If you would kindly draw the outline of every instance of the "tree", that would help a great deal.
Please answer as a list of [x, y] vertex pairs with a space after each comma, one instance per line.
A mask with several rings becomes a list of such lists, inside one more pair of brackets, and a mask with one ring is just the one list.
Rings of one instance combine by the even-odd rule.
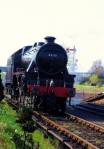
[[91, 76], [90, 75], [89, 80], [90, 84], [94, 86], [98, 85], [100, 82], [100, 81], [99, 77], [95, 74]]
[[104, 68], [102, 64], [101, 60], [97, 60], [95, 61], [94, 61], [91, 68], [90, 67], [90, 71], [92, 74], [96, 74], [98, 77], [103, 78], [104, 78]]

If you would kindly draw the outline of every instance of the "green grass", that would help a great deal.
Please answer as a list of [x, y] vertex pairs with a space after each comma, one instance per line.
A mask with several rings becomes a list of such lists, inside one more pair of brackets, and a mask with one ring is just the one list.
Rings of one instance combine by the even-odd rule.
[[[19, 145], [23, 143], [23, 136], [24, 132], [22, 130], [22, 126], [21, 128], [20, 124], [16, 123], [17, 114], [16, 111], [15, 111], [3, 100], [0, 104], [0, 149], [23, 149], [23, 146], [19, 147]], [[53, 140], [49, 138], [45, 138], [43, 134], [43, 133], [38, 130], [36, 130], [32, 135], [34, 143], [35, 143], [35, 145], [39, 144], [39, 149], [55, 149], [59, 148], [57, 147], [58, 145], [58, 141], [53, 141]], [[18, 146], [16, 143], [15, 145], [14, 138], [14, 134], [16, 137], [16, 142], [18, 142]], [[18, 137], [18, 141], [17, 139]]]
[[15, 143], [13, 141], [13, 137], [14, 133], [20, 133], [18, 134], [22, 133], [21, 127], [17, 124], [16, 123], [16, 112], [10, 107], [8, 105], [5, 101], [2, 101], [0, 104], [0, 149], [15, 149]]
[[42, 132], [38, 130], [37, 130], [33, 133], [33, 137], [34, 141], [35, 142], [39, 145], [39, 149], [57, 149], [58, 147], [59, 142], [56, 140], [54, 140], [48, 137], [49, 138], [44, 138], [44, 136]]
[[104, 87], [93, 86], [85, 85], [75, 85], [76, 91], [77, 92], [91, 93], [93, 93], [104, 92]]

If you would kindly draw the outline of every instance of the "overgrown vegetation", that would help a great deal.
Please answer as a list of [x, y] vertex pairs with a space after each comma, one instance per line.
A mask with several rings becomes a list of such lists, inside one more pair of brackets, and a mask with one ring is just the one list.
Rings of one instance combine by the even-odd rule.
[[[21, 126], [22, 126], [21, 124], [17, 123], [17, 113], [3, 100], [4, 101], [0, 102], [0, 149], [24, 149], [24, 145], [25, 147], [25, 149], [31, 149], [31, 144], [33, 140], [34, 148], [41, 149], [56, 149], [58, 145], [58, 141], [55, 140], [50, 138], [45, 138], [43, 134], [43, 133], [38, 130], [34, 131], [31, 136], [31, 133], [30, 133], [27, 135], [26, 133], [24, 137], [24, 132]], [[26, 117], [30, 119], [28, 116], [30, 115], [26, 115]], [[25, 109], [24, 110], [26, 113]], [[19, 117], [20, 119], [20, 114]], [[22, 114], [21, 116], [23, 116]], [[32, 135], [32, 139], [31, 137]]]
[[11, 109], [7, 104], [5, 101], [2, 101], [0, 104], [0, 149], [16, 149], [15, 143], [13, 141], [13, 136], [14, 134], [18, 134], [20, 135], [22, 134], [22, 130], [20, 126], [17, 124], [16, 123], [16, 112]]

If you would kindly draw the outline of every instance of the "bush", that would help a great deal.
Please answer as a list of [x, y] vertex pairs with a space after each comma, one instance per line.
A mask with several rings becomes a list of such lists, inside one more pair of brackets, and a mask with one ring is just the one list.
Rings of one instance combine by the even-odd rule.
[[97, 74], [93, 75], [89, 77], [89, 81], [90, 85], [95, 86], [99, 84], [100, 84], [100, 80], [98, 76], [96, 75]]
[[18, 122], [22, 123], [26, 123], [25, 122], [32, 119], [32, 110], [30, 108], [24, 107], [23, 108], [19, 110], [18, 117]]

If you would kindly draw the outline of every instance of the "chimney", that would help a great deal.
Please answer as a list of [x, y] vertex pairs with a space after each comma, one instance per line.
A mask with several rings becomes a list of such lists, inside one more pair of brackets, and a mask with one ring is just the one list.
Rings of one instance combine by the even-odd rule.
[[56, 38], [51, 36], [47, 36], [46, 38], [45, 36], [45, 40], [48, 42], [46, 43], [54, 43], [54, 42]]

